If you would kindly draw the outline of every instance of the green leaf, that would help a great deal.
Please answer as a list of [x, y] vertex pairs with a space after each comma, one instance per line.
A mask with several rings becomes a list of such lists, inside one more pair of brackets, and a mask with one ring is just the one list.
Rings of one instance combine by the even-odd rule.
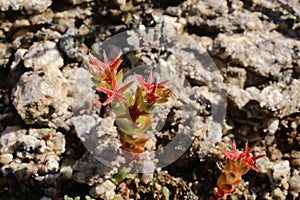
[[88, 195], [86, 195], [85, 198], [87, 200], [94, 200], [96, 199], [92, 198]]
[[169, 200], [169, 196], [170, 196], [168, 188], [165, 186], [162, 188], [162, 192], [166, 199], [167, 200]]
[[64, 200], [80, 200], [80, 196], [74, 197], [76, 198], [69, 197], [66, 195], [64, 195]]
[[113, 113], [117, 116], [119, 116], [124, 115], [128, 113], [128, 107], [125, 102], [115, 100], [111, 102], [111, 109]]
[[131, 174], [129, 172], [129, 168], [124, 168], [115, 175], [114, 176], [111, 180], [115, 183], [119, 183], [120, 182], [126, 178], [129, 178], [133, 175], [134, 177], [134, 174]]
[[118, 72], [116, 76], [117, 84], [120, 85], [122, 84], [123, 76], [123, 70], [122, 70]]
[[64, 200], [73, 200], [73, 198], [69, 197], [66, 195], [64, 195]]

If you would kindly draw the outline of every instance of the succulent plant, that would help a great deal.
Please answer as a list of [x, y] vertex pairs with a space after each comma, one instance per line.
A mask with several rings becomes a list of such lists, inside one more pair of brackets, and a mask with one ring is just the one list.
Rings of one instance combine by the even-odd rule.
[[126, 90], [134, 83], [132, 81], [120, 87], [123, 80], [123, 71], [118, 69], [122, 62], [121, 53], [118, 54], [110, 63], [104, 50], [103, 54], [104, 58], [104, 62], [103, 63], [90, 53], [86, 65], [90, 72], [94, 77], [97, 82], [96, 87], [98, 91], [105, 93], [109, 97], [101, 104], [104, 106], [110, 104], [114, 113], [116, 116], [116, 120], [117, 130], [122, 144], [121, 148], [124, 150], [125, 154], [129, 152], [130, 156], [139, 157], [145, 150], [144, 145], [149, 139], [145, 132], [151, 126], [151, 112], [153, 109], [155, 104], [165, 103], [172, 94], [172, 90], [165, 87], [168, 81], [166, 81], [156, 84], [152, 83], [152, 69], [150, 71], [147, 82], [138, 74], [134, 74], [139, 84], [140, 85], [136, 88], [135, 95]]
[[222, 173], [218, 179], [217, 184], [218, 187], [215, 187], [213, 192], [214, 192], [215, 197], [219, 199], [226, 199], [227, 195], [233, 193], [233, 192], [235, 188], [234, 187], [239, 184], [242, 180], [242, 175], [246, 174], [251, 168], [255, 170], [256, 172], [259, 169], [255, 166], [254, 162], [258, 159], [263, 157], [267, 155], [251, 156], [250, 154], [251, 150], [248, 147], [248, 140], [246, 143], [245, 148], [245, 152], [239, 153], [237, 152], [236, 145], [235, 141], [233, 141], [233, 153], [222, 151], [222, 155], [223, 154], [227, 157], [224, 168]]

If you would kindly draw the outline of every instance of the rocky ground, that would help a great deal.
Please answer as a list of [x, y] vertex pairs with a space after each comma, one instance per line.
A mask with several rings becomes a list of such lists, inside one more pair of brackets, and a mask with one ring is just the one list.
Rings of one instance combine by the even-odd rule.
[[[295, 0], [136, 0], [41, 0], [0, 0], [0, 7], [0, 167], [0, 199], [63, 199], [65, 194], [71, 197], [88, 195], [97, 199], [209, 199], [221, 171], [220, 167], [224, 159], [219, 150], [230, 150], [233, 138], [237, 143], [238, 148], [242, 150], [247, 139], [255, 155], [266, 153], [265, 157], [256, 162], [261, 172], [250, 171], [229, 199], [300, 199], [300, 3]], [[151, 48], [140, 45], [141, 49], [124, 55], [123, 70], [132, 71], [136, 64], [147, 64], [158, 70], [154, 76], [164, 80], [169, 78], [176, 97], [159, 108], [162, 112], [155, 116], [153, 127], [156, 131], [148, 131], [151, 136], [141, 167], [145, 172], [116, 181], [117, 168], [120, 161], [110, 153], [119, 151], [119, 143], [113, 116], [106, 107], [97, 108], [94, 104], [95, 95], [94, 84], [83, 63], [89, 51], [100, 56], [105, 41], [116, 34], [135, 29], [141, 31], [151, 29], [160, 30], [157, 35], [165, 39], [166, 43], [145, 37], [142, 42], [150, 44]], [[182, 156], [179, 149], [183, 144], [182, 140], [175, 146], [174, 155], [181, 155], [168, 165], [160, 167], [158, 159], [152, 152], [170, 143], [178, 134], [189, 142]], [[124, 38], [129, 46], [141, 39], [133, 33], [129, 32], [130, 37]], [[113, 166], [102, 164], [97, 158], [105, 156]], [[102, 102], [106, 97], [98, 93]], [[104, 154], [109, 147], [110, 154]], [[167, 47], [175, 51], [170, 53]], [[183, 80], [187, 80], [188, 88]]]

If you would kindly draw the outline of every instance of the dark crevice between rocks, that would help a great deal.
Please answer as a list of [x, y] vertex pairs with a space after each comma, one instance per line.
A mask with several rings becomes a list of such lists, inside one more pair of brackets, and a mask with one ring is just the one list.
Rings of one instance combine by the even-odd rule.
[[0, 121], [2, 126], [5, 128], [9, 126], [15, 126], [26, 127], [26, 124], [25, 123], [19, 115], [13, 106], [9, 106], [8, 108], [10, 113], [12, 113], [12, 115], [8, 117], [3, 120]]
[[[244, 84], [244, 89], [246, 89], [248, 87], [254, 86], [258, 88], [259, 89], [261, 89], [267, 85], [269, 85], [270, 81], [278, 81], [275, 77], [269, 76], [271, 77], [265, 77], [261, 75], [258, 74], [252, 70], [249, 69], [252, 67], [246, 67], [234, 61], [232, 58], [222, 59], [219, 58], [214, 51], [208, 51], [209, 54], [213, 60], [217, 67], [222, 73], [222, 75], [226, 81], [226, 79], [232, 74], [229, 74], [225, 71], [223, 70], [227, 68], [227, 66], [233, 66], [238, 68], [242, 68], [246, 70], [246, 80]], [[217, 53], [221, 55], [224, 50], [225, 52], [225, 49], [219, 49], [220, 53]]]
[[[107, 3], [104, 7], [102, 3], [96, 3], [92, 11], [93, 13], [92, 19], [95, 24], [100, 24], [112, 26], [118, 26], [122, 25], [123, 26], [127, 29], [137, 28], [140, 23], [146, 26], [147, 27], [151, 27], [155, 26], [155, 21], [152, 15], [151, 9], [154, 5], [147, 3], [139, 4], [131, 10], [128, 7], [128, 10], [119, 10], [121, 9], [119, 5], [114, 4], [113, 1], [111, 3]], [[130, 17], [128, 16], [130, 16], [133, 18], [130, 20], [125, 25], [124, 22], [124, 18]], [[112, 34], [116, 34], [116, 27], [112, 27], [113, 31]], [[134, 14], [139, 16], [139, 20], [134, 17], [132, 17]], [[117, 32], [124, 31], [125, 30], [121, 30]], [[135, 5], [134, 3], [133, 1], [133, 5]]]
[[292, 78], [299, 79], [300, 79], [300, 63], [297, 63], [297, 60], [300, 60], [300, 50], [296, 45], [293, 49], [294, 52], [292, 56], [293, 61], [292, 63], [293, 69]]
[[0, 189], [1, 187], [0, 194], [0, 199], [7, 200], [14, 199], [21, 200], [36, 199], [40, 199], [42, 196], [42, 183], [38, 181], [33, 178], [29, 178], [28, 180], [18, 181], [14, 176], [12, 173], [4, 177], [0, 175]]
[[253, 6], [253, 0], [244, 0], [243, 3], [243, 8], [250, 11], [251, 12], [261, 12], [263, 14], [267, 16], [271, 19], [277, 19], [281, 17], [282, 13], [278, 10], [275, 11], [271, 9], [263, 7], [261, 7], [258, 5], [254, 7]]
[[85, 196], [90, 193], [89, 192], [91, 188], [91, 187], [85, 184], [82, 184], [71, 180], [71, 181], [64, 180], [63, 182], [62, 180], [62, 186], [61, 190], [60, 195], [62, 198], [65, 194], [66, 195], [70, 197], [75, 197], [80, 196], [80, 199], [85, 199]]
[[11, 9], [11, 10], [6, 11], [2, 12], [1, 10], [0, 18], [3, 23], [2, 19], [5, 19], [9, 21], [9, 22], [13, 22], [22, 15], [22, 12], [20, 10], [16, 11], [15, 11]]
[[100, 24], [107, 25], [115, 25], [113, 26], [121, 25], [122, 23], [121, 16], [115, 16], [111, 13], [108, 12], [107, 14], [103, 15], [101, 14], [101, 10], [96, 12], [95, 12], [92, 17], [93, 22], [98, 25], [102, 25]]
[[[75, 131], [73, 126], [71, 129], [72, 130], [66, 131], [63, 129], [59, 129], [58, 131], [64, 134], [66, 139], [66, 149], [65, 153], [61, 155], [62, 158], [67, 159], [73, 159], [77, 160], [82, 157], [85, 152], [87, 151], [83, 143], [80, 138], [79, 139]], [[72, 154], [68, 155], [70, 154], [67, 152], [72, 152]], [[63, 160], [60, 161], [63, 162]], [[74, 157], [69, 157], [72, 156]]]
[[1, 67], [0, 65], [0, 89], [7, 89], [9, 88], [8, 81], [7, 77], [9, 72], [9, 68], [7, 67]]
[[228, 14], [232, 13], [235, 9], [232, 7], [232, 0], [226, 0], [228, 8]]
[[156, 143], [156, 149], [160, 149], [160, 147], [163, 147], [169, 144], [176, 135], [175, 133], [178, 131], [178, 127], [180, 119], [176, 119], [179, 121], [176, 123], [174, 123], [175, 112], [175, 108], [171, 108], [170, 111], [167, 116], [165, 123], [159, 132], [160, 132], [160, 134], [155, 136], [157, 140]]
[[[261, 108], [258, 102], [251, 100], [242, 108], [240, 110], [238, 107], [234, 102], [234, 101], [229, 98], [227, 102], [226, 118], [229, 124], [234, 127], [231, 131], [235, 136], [238, 140], [244, 141], [249, 140], [249, 142], [255, 142], [260, 138], [264, 138], [266, 134], [267, 133], [262, 130], [262, 124], [261, 124], [263, 119], [266, 119], [272, 115], [268, 111]], [[247, 129], [249, 134], [245, 135], [244, 131]], [[242, 144], [240, 148], [244, 148], [244, 144]]]
[[[85, 184], [81, 184], [74, 181], [65, 179], [66, 178], [59, 177], [56, 179], [54, 184], [45, 184], [45, 181], [41, 181], [33, 177], [27, 178], [23, 180], [19, 180], [15, 177], [26, 177], [26, 172], [17, 171], [16, 173], [10, 173], [4, 177], [3, 177], [1, 173], [0, 180], [0, 188], [1, 186], [0, 195], [0, 199], [4, 200], [9, 199], [26, 200], [31, 199], [29, 200], [39, 199], [46, 194], [54, 199], [63, 199], [64, 194], [72, 197], [79, 196], [84, 200], [86, 193], [87, 195], [91, 187]], [[24, 173], [24, 175], [21, 174]]]
[[[44, 40], [44, 38], [40, 38], [40, 39], [35, 36], [28, 35], [25, 33], [35, 33], [43, 28], [47, 29], [50, 25], [43, 24], [41, 25], [32, 25], [28, 27], [24, 28], [11, 28], [6, 34], [6, 38], [8, 42], [13, 43], [17, 36], [23, 36], [23, 37], [20, 42], [20, 47], [18, 48], [28, 48], [35, 42]], [[21, 34], [20, 32], [18, 33], [19, 29], [20, 30], [24, 31]], [[15, 35], [17, 32], [18, 34], [19, 35]]]
[[53, 11], [54, 12], [60, 12], [70, 9], [70, 8], [72, 5], [66, 0], [52, 0], [52, 3], [50, 7]]
[[160, 8], [165, 9], [170, 6], [177, 6], [184, 2], [186, 0], [149, 0], [149, 3], [152, 3], [155, 8]]
[[292, 126], [292, 123], [295, 121], [300, 120], [300, 111], [284, 118], [283, 120], [285, 121], [284, 123], [280, 123], [280, 126], [275, 134], [276, 142], [277, 146], [283, 154], [287, 153], [291, 153], [292, 150], [299, 151], [300, 151], [299, 139], [300, 137], [300, 131], [299, 133], [300, 126], [298, 126], [295, 130]]
[[270, 80], [270, 79], [257, 74], [248, 70], [247, 71], [246, 77], [247, 77], [245, 82], [244, 87], [245, 88], [253, 86], [258, 87], [256, 88], [261, 89], [265, 86], [269, 84]]
[[262, 199], [264, 195], [265, 195], [263, 191], [267, 191], [271, 190], [271, 185], [269, 182], [268, 176], [265, 174], [255, 172], [257, 171], [251, 170], [249, 172], [244, 175], [243, 176], [243, 180], [249, 182], [249, 191], [251, 195], [253, 193], [257, 195], [256, 199]]
[[196, 152], [194, 152], [193, 156], [189, 156], [190, 152], [194, 150], [191, 146], [180, 158], [171, 164], [164, 168], [164, 170], [167, 170], [170, 175], [178, 178], [182, 178], [186, 183], [190, 183], [189, 186], [195, 195], [202, 197], [207, 200], [212, 194], [213, 189], [216, 185], [217, 179], [221, 172], [218, 168], [217, 164], [217, 158], [212, 157], [208, 154], [204, 161], [198, 157]]
[[[22, 119], [18, 114], [16, 109], [15, 108], [12, 104], [12, 99], [11, 92], [14, 84], [11, 84], [10, 79], [11, 78], [8, 72], [8, 69], [4, 68], [0, 68], [0, 89], [1, 93], [0, 104], [0, 114], [3, 114], [7, 116], [1, 119], [0, 120], [0, 127], [5, 129], [8, 126], [25, 126], [25, 122]], [[6, 98], [5, 95], [6, 94], [8, 98], [8, 102], [5, 102], [4, 98]], [[3, 98], [2, 100], [2, 96], [3, 94]]]
[[296, 71], [295, 67], [293, 70], [292, 77], [294, 79], [300, 79], [300, 73], [297, 71]]
[[[74, 161], [80, 159], [84, 154], [87, 151], [84, 145], [81, 140], [77, 137], [77, 136], [73, 126], [71, 129], [67, 131], [61, 128], [59, 128], [56, 130], [64, 134], [66, 139], [66, 151], [60, 156], [63, 160], [60, 160], [60, 166], [63, 166], [65, 162], [66, 163], [72, 164], [73, 163], [69, 161]], [[57, 188], [59, 193], [57, 197], [63, 197], [64, 195], [68, 195], [69, 197], [73, 197], [80, 196], [82, 200], [86, 198], [85, 197], [88, 193], [91, 188], [91, 187], [85, 184], [82, 184], [75, 181], [71, 179], [69, 179], [64, 176], [60, 176], [56, 181], [55, 187]]]
[[220, 30], [216, 27], [211, 27], [206, 24], [202, 24], [198, 26], [199, 25], [194, 25], [188, 24], [185, 28], [186, 32], [190, 34], [195, 34], [199, 36], [207, 36], [212, 38], [215, 39], [220, 32], [221, 34], [221, 30]]

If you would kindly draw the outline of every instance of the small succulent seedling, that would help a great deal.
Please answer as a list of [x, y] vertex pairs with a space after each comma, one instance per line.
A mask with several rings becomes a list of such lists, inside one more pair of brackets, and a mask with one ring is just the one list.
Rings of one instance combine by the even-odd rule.
[[[81, 199], [80, 196], [74, 197], [75, 198], [69, 197], [66, 195], [64, 196], [64, 200], [80, 200]], [[85, 200], [94, 200], [96, 199], [89, 197], [91, 196], [86, 195], [85, 198]]]
[[121, 185], [125, 186], [123, 191], [125, 196], [129, 199], [130, 193], [129, 185], [133, 184], [135, 188], [135, 189], [139, 188], [139, 184], [140, 180], [137, 176], [138, 175], [130, 173], [130, 169], [128, 168], [124, 168], [121, 170], [116, 174], [115, 174], [113, 178], [111, 178], [111, 182], [112, 180], [117, 186], [121, 187]]
[[215, 197], [219, 199], [226, 199], [227, 195], [232, 194], [235, 188], [234, 187], [239, 184], [242, 180], [242, 175], [246, 174], [251, 168], [255, 170], [256, 172], [259, 169], [255, 166], [254, 162], [258, 159], [263, 157], [267, 155], [252, 156], [252, 158], [250, 154], [251, 150], [248, 147], [248, 140], [246, 143], [245, 148], [245, 152], [239, 153], [237, 151], [235, 141], [233, 141], [233, 153], [222, 151], [222, 155], [223, 153], [227, 158], [225, 162], [225, 165], [222, 173], [218, 179], [217, 184], [218, 187], [215, 187], [213, 192], [214, 192]]
[[128, 91], [128, 88], [134, 83], [132, 81], [122, 86], [123, 76], [123, 71], [118, 69], [122, 62], [121, 53], [119, 53], [110, 63], [105, 52], [103, 52], [104, 62], [99, 61], [93, 54], [89, 54], [89, 58], [86, 65], [90, 72], [97, 81], [96, 87], [98, 91], [105, 93], [109, 97], [101, 104], [104, 106], [111, 105], [113, 113], [116, 115], [116, 121], [117, 129], [121, 142], [121, 147], [124, 151], [125, 155], [129, 153], [131, 158], [135, 156], [139, 158], [145, 149], [144, 145], [148, 140], [148, 136], [144, 133], [151, 126], [151, 117], [150, 115], [154, 105], [168, 101], [168, 99], [172, 94], [171, 89], [165, 87], [168, 81], [166, 81], [156, 84], [152, 82], [152, 69], [150, 72], [147, 82], [138, 74], [134, 74], [139, 84], [134, 94]]

